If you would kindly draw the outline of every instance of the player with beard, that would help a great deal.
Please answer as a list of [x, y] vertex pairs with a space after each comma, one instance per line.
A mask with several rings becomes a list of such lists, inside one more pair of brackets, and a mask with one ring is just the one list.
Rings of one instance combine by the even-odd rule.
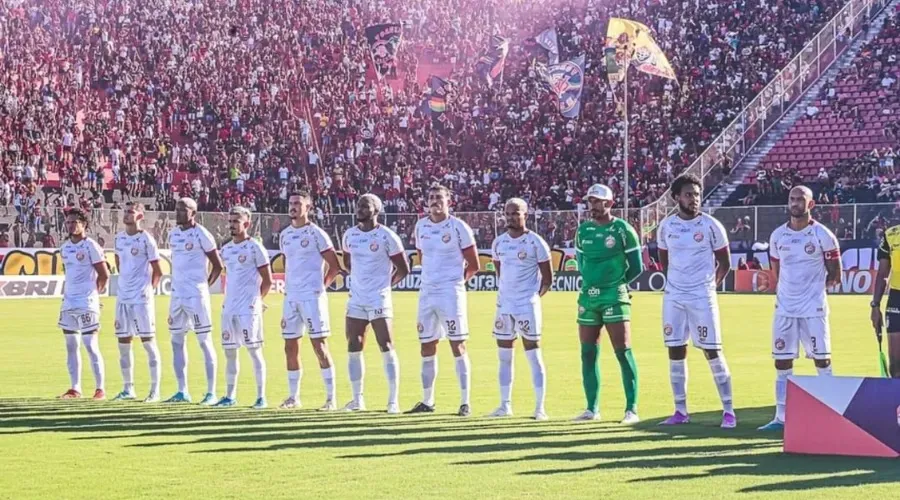
[[115, 240], [115, 258], [119, 276], [115, 323], [115, 334], [119, 341], [120, 361], [124, 387], [121, 393], [116, 396], [114, 400], [131, 400], [136, 398], [133, 381], [134, 357], [132, 347], [132, 337], [139, 337], [147, 354], [151, 383], [150, 393], [144, 401], [150, 403], [159, 401], [160, 373], [160, 353], [155, 339], [156, 327], [155, 297], [154, 292], [163, 274], [159, 262], [160, 258], [156, 241], [150, 234], [143, 229], [144, 209], [142, 204], [128, 202], [123, 215], [125, 230], [117, 234]]
[[[168, 242], [172, 257], [172, 292], [168, 320], [173, 351], [173, 363], [178, 391], [165, 403], [187, 403], [191, 401], [187, 381], [187, 368], [188, 358], [185, 337], [188, 331], [194, 331], [204, 357], [207, 389], [200, 405], [212, 405], [216, 403], [216, 374], [217, 358], [211, 337], [212, 325], [209, 287], [217, 281], [222, 271], [222, 262], [213, 236], [206, 228], [196, 222], [197, 204], [192, 198], [181, 198], [176, 204], [175, 214], [176, 226], [168, 235]], [[211, 263], [211, 268], [207, 274], [207, 262]]]
[[289, 394], [279, 408], [287, 409], [300, 407], [300, 384], [302, 376], [299, 354], [299, 339], [307, 332], [318, 361], [326, 390], [326, 402], [320, 409], [324, 411], [336, 410], [335, 383], [335, 371], [332, 358], [328, 348], [327, 339], [330, 335], [329, 302], [325, 290], [333, 281], [340, 271], [336, 253], [331, 240], [327, 233], [309, 220], [309, 212], [312, 206], [311, 195], [305, 191], [290, 194], [288, 202], [291, 224], [279, 234], [279, 246], [285, 261], [285, 290], [283, 314], [281, 324], [284, 341], [288, 376]]
[[585, 411], [576, 417], [574, 421], [591, 421], [599, 419], [600, 374], [599, 363], [599, 342], [603, 326], [606, 329], [620, 366], [626, 402], [623, 424], [639, 423], [637, 409], [638, 372], [630, 344], [630, 297], [627, 285], [642, 273], [641, 247], [638, 235], [627, 222], [612, 215], [613, 192], [607, 185], [595, 184], [589, 188], [586, 198], [590, 208], [590, 219], [579, 225], [575, 240], [576, 257], [583, 281], [578, 300], [578, 319], [581, 353], [583, 385], [587, 403]]
[[449, 213], [450, 189], [440, 185], [433, 185], [428, 192], [429, 216], [418, 221], [414, 233], [422, 270], [419, 296], [417, 329], [421, 346], [420, 352], [422, 357], [421, 376], [423, 388], [423, 400], [406, 413], [430, 413], [434, 411], [434, 384], [438, 370], [437, 347], [441, 339], [447, 337], [455, 360], [456, 372], [461, 392], [461, 400], [457, 415], [470, 416], [470, 378], [471, 366], [465, 343], [469, 336], [465, 282], [478, 272], [479, 262], [473, 232], [466, 223]]
[[516, 338], [521, 336], [526, 357], [530, 365], [536, 403], [533, 417], [536, 421], [548, 419], [544, 406], [546, 383], [546, 375], [540, 343], [542, 331], [542, 312], [540, 298], [550, 289], [553, 277], [549, 247], [543, 238], [526, 227], [528, 208], [524, 199], [512, 198], [507, 201], [504, 209], [508, 230], [495, 239], [492, 248], [492, 255], [498, 280], [498, 300], [493, 335], [498, 344], [500, 399], [500, 406], [489, 416], [494, 417], [512, 416], [511, 395], [514, 377], [514, 346]]
[[772, 350], [776, 371], [776, 416], [770, 423], [759, 428], [764, 431], [781, 431], [784, 427], [788, 376], [793, 375], [793, 360], [799, 358], [799, 348], [802, 343], [807, 358], [812, 358], [820, 376], [832, 376], [830, 336], [826, 287], [840, 283], [842, 266], [838, 241], [831, 231], [811, 218], [811, 210], [815, 204], [812, 191], [806, 186], [795, 186], [789, 193], [789, 221], [775, 230], [770, 237], [770, 259], [776, 283], [776, 303], [772, 331]]
[[67, 365], [71, 383], [71, 388], [59, 397], [63, 399], [75, 399], [81, 397], [81, 359], [80, 346], [82, 342], [91, 362], [96, 384], [96, 389], [93, 395], [94, 400], [105, 400], [104, 362], [99, 349], [98, 336], [100, 325], [100, 294], [105, 291], [110, 276], [102, 249], [93, 239], [86, 236], [87, 217], [83, 209], [73, 208], [65, 212], [65, 227], [69, 236], [59, 250], [64, 267], [65, 277], [62, 305], [58, 323], [64, 334], [67, 351]]
[[342, 237], [343, 260], [345, 268], [349, 270], [349, 296], [347, 304], [345, 324], [349, 356], [348, 367], [353, 399], [344, 407], [345, 411], [365, 411], [364, 386], [365, 365], [363, 355], [367, 328], [371, 324], [382, 356], [389, 387], [387, 414], [399, 414], [399, 360], [394, 349], [392, 334], [392, 323], [393, 313], [391, 288], [409, 274], [409, 265], [399, 236], [388, 228], [378, 223], [377, 219], [383, 208], [381, 200], [373, 194], [365, 194], [358, 199], [356, 211], [357, 225], [348, 229]]
[[672, 197], [678, 204], [678, 212], [667, 217], [660, 223], [657, 234], [659, 259], [667, 278], [663, 301], [662, 323], [664, 344], [668, 349], [671, 387], [674, 395], [675, 412], [660, 425], [677, 425], [690, 423], [686, 400], [688, 373], [686, 361], [688, 340], [703, 352], [709, 364], [723, 407], [722, 428], [734, 428], [737, 423], [733, 407], [731, 375], [722, 350], [721, 330], [716, 290], [730, 270], [730, 251], [726, 231], [719, 221], [699, 210], [702, 197], [702, 183], [696, 176], [688, 174], [675, 178], [670, 190]]

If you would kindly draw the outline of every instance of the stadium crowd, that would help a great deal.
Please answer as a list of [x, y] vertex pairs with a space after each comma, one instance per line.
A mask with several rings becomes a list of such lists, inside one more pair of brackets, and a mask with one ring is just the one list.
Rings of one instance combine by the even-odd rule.
[[[600, 66], [608, 17], [621, 15], [649, 22], [680, 75], [678, 83], [638, 75], [632, 89], [632, 206], [653, 200], [673, 176], [688, 164], [840, 5], [834, 0], [776, 3], [738, 0], [706, 2], [635, 2], [613, 6], [598, 2], [488, 1], [277, 2], [254, 0], [140, 3], [131, 1], [18, 0], [2, 4], [3, 72], [0, 76], [2, 183], [10, 186], [8, 199], [57, 174], [62, 188], [97, 189], [107, 180], [129, 196], [158, 195], [160, 208], [170, 208], [174, 195], [193, 194], [208, 211], [241, 203], [258, 212], [283, 211], [286, 194], [297, 184], [312, 187], [325, 212], [345, 212], [361, 190], [381, 193], [390, 212], [420, 212], [423, 186], [436, 179], [454, 186], [459, 210], [485, 210], [515, 192], [543, 209], [572, 208], [588, 184], [600, 180], [621, 191], [622, 122]], [[523, 40], [554, 24], [558, 30], [562, 59], [584, 51], [588, 58], [580, 120], [565, 120], [555, 111], [555, 103], [530, 74]], [[368, 24], [399, 19], [406, 24], [399, 62], [404, 82], [374, 81], [362, 32]], [[451, 130], [440, 134], [418, 110], [423, 92], [415, 77], [417, 64], [449, 64], [457, 87], [450, 104]], [[489, 89], [470, 70], [489, 36], [496, 33], [512, 38], [510, 57], [501, 82]]]

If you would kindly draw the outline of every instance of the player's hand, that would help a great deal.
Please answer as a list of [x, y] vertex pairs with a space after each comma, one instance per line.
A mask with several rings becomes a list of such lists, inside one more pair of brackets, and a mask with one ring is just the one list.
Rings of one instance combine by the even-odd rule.
[[883, 317], [880, 308], [876, 307], [872, 307], [870, 317], [872, 325], [876, 332], [882, 331], [883, 325]]

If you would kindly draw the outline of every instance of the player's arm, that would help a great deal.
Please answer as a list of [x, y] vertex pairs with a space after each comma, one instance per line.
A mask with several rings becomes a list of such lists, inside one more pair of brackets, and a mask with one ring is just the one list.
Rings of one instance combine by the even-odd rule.
[[581, 273], [583, 269], [583, 250], [581, 245], [580, 226], [576, 231], [575, 239], [574, 244], [576, 263], [578, 267], [579, 273]]
[[626, 267], [625, 276], [626, 284], [630, 283], [639, 277], [643, 270], [643, 262], [638, 235], [631, 225], [623, 221], [623, 224], [626, 229], [624, 233], [624, 242]]
[[480, 261], [475, 246], [473, 245], [462, 250], [465, 263], [464, 280], [467, 281], [474, 276], [480, 269]]
[[163, 274], [160, 264], [160, 258], [157, 244], [154, 238], [145, 231], [148, 257], [151, 268], [151, 284], [154, 289], [157, 288]]
[[539, 296], [543, 296], [550, 290], [552, 283], [553, 273], [550, 260], [546, 260], [548, 261], [539, 262], [539, 271], [541, 275], [541, 282], [539, 292]]
[[160, 281], [163, 274], [160, 264], [158, 259], [156, 260], [150, 261], [151, 271], [151, 284], [154, 289], [158, 286]]
[[731, 255], [729, 242], [726, 229], [718, 220], [710, 218], [712, 222], [710, 229], [710, 241], [714, 254], [716, 262], [716, 287], [720, 286], [722, 282], [728, 274], [731, 269]]
[[769, 251], [770, 269], [772, 273], [772, 277], [774, 281], [775, 288], [776, 292], [780, 274], [780, 256], [777, 243], [778, 243], [778, 228], [776, 231], [771, 234], [769, 241]]
[[260, 290], [261, 299], [265, 299], [271, 289], [272, 284], [272, 280], [271, 269], [268, 263], [258, 267], [258, 271], [260, 275], [261, 279]]
[[348, 274], [351, 270], [351, 261], [350, 252], [345, 248], [342, 253], [342, 260], [344, 267], [347, 270]]
[[97, 289], [100, 293], [104, 293], [106, 289], [108, 283], [109, 277], [109, 269], [107, 264], [104, 260], [93, 264], [94, 269], [96, 270], [97, 276], [96, 285]]
[[668, 260], [668, 250], [665, 235], [665, 223], [661, 223], [657, 232], [657, 247], [658, 261], [662, 268], [664, 275], [667, 275], [669, 261]]
[[116, 272], [119, 274], [121, 274], [120, 269], [120, 259], [118, 253], [116, 253], [114, 254], [115, 266]]
[[324, 277], [324, 283], [325, 287], [330, 286], [340, 272], [340, 265], [338, 261], [336, 252], [333, 248], [329, 248], [321, 253], [323, 260], [327, 263], [327, 268]]
[[404, 252], [400, 251], [390, 256], [390, 258], [394, 268], [392, 275], [391, 285], [392, 287], [396, 285], [408, 275], [410, 270], [408, 260]]
[[214, 249], [206, 252], [207, 257], [212, 266], [208, 278], [208, 285], [211, 286], [219, 279], [223, 269], [221, 258], [217, 249]]
[[826, 277], [826, 286], [831, 287], [840, 284], [841, 280], [842, 263], [839, 245], [836, 236], [826, 229], [822, 244], [823, 246], [824, 263], [827, 272]]

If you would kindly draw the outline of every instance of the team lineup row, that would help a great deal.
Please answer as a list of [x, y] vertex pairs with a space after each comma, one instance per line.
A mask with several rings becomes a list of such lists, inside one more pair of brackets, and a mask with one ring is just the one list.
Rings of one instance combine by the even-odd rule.
[[[219, 250], [209, 232], [195, 221], [197, 203], [186, 197], [176, 204], [176, 227], [169, 235], [173, 270], [169, 322], [177, 393], [165, 402], [188, 403], [186, 333], [194, 330], [205, 359], [207, 388], [201, 404], [227, 408], [236, 404], [239, 347], [248, 349], [258, 389], [253, 409], [266, 408], [266, 363], [262, 353], [264, 300], [273, 283], [266, 249], [248, 236], [251, 212], [238, 206], [228, 214], [232, 239]], [[722, 428], [736, 427], [729, 369], [723, 353], [716, 288], [731, 267], [727, 233], [719, 222], [700, 211], [701, 182], [693, 176], [681, 176], [671, 186], [679, 211], [663, 220], [658, 230], [659, 257], [668, 278], [663, 303], [663, 339], [668, 351], [675, 412], [663, 424], [688, 424], [686, 355], [688, 342], [703, 351], [713, 374], [723, 408]], [[579, 226], [574, 244], [583, 282], [577, 305], [585, 409], [575, 421], [598, 420], [599, 385], [598, 342], [605, 327], [620, 366], [626, 402], [623, 424], [638, 423], [638, 371], [630, 345], [630, 298], [627, 285], [642, 272], [639, 237], [628, 223], [611, 215], [613, 192], [599, 183], [587, 192], [591, 218]], [[824, 377], [831, 374], [826, 284], [840, 280], [840, 253], [835, 235], [809, 217], [813, 201], [808, 189], [795, 187], [790, 196], [791, 219], [772, 234], [770, 251], [778, 281], [772, 349], [776, 367], [776, 416], [765, 430], [782, 429], [787, 380], [801, 345]], [[421, 347], [422, 400], [406, 413], [430, 413], [435, 411], [434, 385], [437, 374], [437, 346], [442, 339], [449, 340], [461, 394], [458, 415], [469, 416], [470, 363], [466, 348], [468, 328], [465, 282], [480, 269], [471, 228], [450, 213], [451, 191], [437, 184], [428, 190], [429, 215], [417, 222], [414, 235], [422, 266], [417, 329]], [[344, 233], [340, 248], [351, 279], [345, 326], [349, 355], [348, 368], [352, 399], [342, 408], [347, 411], [365, 410], [363, 349], [370, 324], [382, 356], [389, 389], [387, 413], [398, 413], [399, 361], [392, 340], [392, 287], [410, 272], [399, 236], [377, 222], [382, 202], [372, 194], [361, 196], [356, 209], [358, 224]], [[520, 336], [530, 366], [535, 397], [534, 419], [545, 420], [544, 395], [546, 374], [540, 345], [542, 324], [540, 297], [549, 290], [553, 276], [547, 242], [524, 226], [528, 209], [525, 200], [512, 198], [505, 205], [507, 231], [494, 241], [492, 252], [498, 279], [497, 309], [493, 331], [498, 346], [500, 405], [490, 416], [512, 416], [511, 394], [515, 342]], [[336, 410], [335, 371], [327, 340], [331, 333], [326, 288], [339, 272], [338, 258], [328, 234], [307, 219], [312, 200], [306, 192], [289, 196], [290, 226], [280, 233], [280, 248], [285, 257], [285, 297], [281, 327], [288, 371], [289, 393], [279, 408], [298, 408], [300, 379], [299, 338], [308, 334], [319, 364], [327, 398], [321, 410]], [[120, 275], [115, 318], [124, 388], [114, 399], [134, 399], [132, 338], [139, 337], [148, 356], [151, 386], [146, 402], [159, 402], [160, 357], [155, 338], [154, 288], [162, 275], [156, 241], [142, 229], [143, 207], [130, 203], [124, 213], [125, 230], [115, 237], [115, 256]], [[61, 398], [81, 398], [81, 344], [88, 354], [97, 385], [94, 399], [105, 399], [104, 366], [98, 347], [101, 292], [110, 276], [100, 246], [86, 235], [87, 216], [77, 208], [66, 215], [68, 238], [61, 249], [66, 281], [59, 323], [65, 335], [71, 387]], [[217, 353], [213, 344], [209, 287], [225, 269], [228, 275], [220, 327], [226, 362], [226, 392], [216, 398]]]

